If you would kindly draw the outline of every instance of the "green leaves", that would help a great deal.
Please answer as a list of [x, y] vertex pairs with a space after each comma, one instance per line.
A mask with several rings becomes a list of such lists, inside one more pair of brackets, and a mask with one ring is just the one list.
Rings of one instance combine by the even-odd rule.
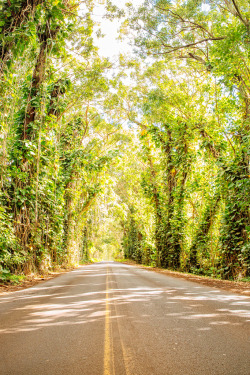
[[[73, 1], [70, 5], [62, 0], [36, 1], [24, 11], [25, 1], [14, 0], [10, 5], [5, 2], [0, 18], [0, 53], [2, 57], [0, 89], [1, 127], [0, 132], [1, 160], [0, 261], [4, 269], [12, 271], [18, 267], [29, 270], [38, 270], [46, 259], [47, 265], [74, 264], [82, 257], [96, 256], [111, 253], [121, 256], [122, 247], [125, 255], [139, 262], [153, 263], [167, 267], [235, 278], [240, 272], [249, 273], [249, 198], [250, 194], [249, 173], [249, 82], [248, 9], [244, 0], [239, 1], [239, 10], [230, 7], [220, 0], [207, 4], [202, 1], [147, 1], [137, 9], [127, 3], [127, 17], [123, 25], [123, 36], [132, 37], [139, 52], [136, 57], [122, 56], [115, 62], [99, 57], [94, 42], [95, 25], [92, 19], [93, 3], [88, 1], [84, 12], [77, 14], [78, 4]], [[109, 19], [126, 16], [126, 12], [107, 3]]]

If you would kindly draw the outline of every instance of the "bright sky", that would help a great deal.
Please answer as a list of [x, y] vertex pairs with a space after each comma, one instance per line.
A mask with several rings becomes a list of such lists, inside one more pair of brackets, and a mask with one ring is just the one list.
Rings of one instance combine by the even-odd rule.
[[[124, 41], [117, 40], [118, 36], [118, 30], [121, 24], [121, 20], [115, 20], [111, 21], [104, 18], [105, 10], [105, 4], [101, 4], [103, 0], [100, 0], [100, 3], [96, 5], [94, 13], [95, 15], [94, 19], [98, 22], [103, 34], [105, 34], [105, 38], [97, 39], [96, 43], [100, 50], [100, 55], [111, 58], [115, 56], [119, 55], [119, 53], [123, 53], [131, 51], [131, 47]], [[123, 9], [128, 0], [113, 0], [112, 3], [117, 6]], [[144, 0], [132, 0], [133, 6], [137, 6], [141, 4]]]

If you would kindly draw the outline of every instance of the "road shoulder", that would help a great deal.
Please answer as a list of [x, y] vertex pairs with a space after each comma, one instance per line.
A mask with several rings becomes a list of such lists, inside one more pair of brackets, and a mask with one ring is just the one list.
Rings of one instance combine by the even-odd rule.
[[49, 271], [44, 274], [32, 274], [25, 276], [24, 280], [23, 280], [18, 283], [14, 284], [15, 283], [0, 283], [0, 295], [4, 295], [13, 292], [30, 288], [36, 285], [49, 280], [57, 277], [63, 274], [73, 271], [73, 270], [79, 268], [77, 267], [70, 267], [68, 268], [61, 268], [55, 271]]
[[215, 279], [205, 276], [200, 276], [192, 274], [185, 273], [154, 267], [142, 265], [132, 261], [118, 261], [121, 263], [131, 265], [142, 269], [146, 269], [146, 270], [164, 274], [173, 277], [186, 279], [190, 281], [200, 283], [204, 285], [217, 288], [231, 292], [241, 294], [246, 296], [250, 296], [250, 282], [241, 282], [225, 280]]

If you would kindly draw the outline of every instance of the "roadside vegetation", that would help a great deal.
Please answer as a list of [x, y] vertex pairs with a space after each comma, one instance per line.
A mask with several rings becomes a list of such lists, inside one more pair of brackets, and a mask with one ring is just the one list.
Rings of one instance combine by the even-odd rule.
[[124, 9], [120, 9], [110, 2], [106, 1], [106, 18], [121, 20], [121, 38], [130, 40], [135, 53], [119, 56], [119, 63], [100, 56], [94, 42], [100, 34], [93, 15], [97, 1], [55, 0], [3, 0], [0, 7], [0, 282], [17, 282], [30, 273], [45, 273], [49, 270], [71, 267], [95, 259], [130, 259], [138, 263], [224, 279], [249, 280], [250, 274], [250, 13], [248, 0], [189, 0], [185, 1], [147, 0], [138, 8], [128, 3]]

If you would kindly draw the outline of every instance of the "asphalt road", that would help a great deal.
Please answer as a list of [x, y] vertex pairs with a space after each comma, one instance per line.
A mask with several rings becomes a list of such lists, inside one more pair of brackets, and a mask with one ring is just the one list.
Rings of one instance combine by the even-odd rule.
[[0, 296], [0, 375], [7, 375], [120, 375], [250, 375], [250, 329], [250, 298], [208, 287], [182, 279], [175, 278], [135, 267], [111, 262], [103, 262], [83, 267], [28, 289]]

